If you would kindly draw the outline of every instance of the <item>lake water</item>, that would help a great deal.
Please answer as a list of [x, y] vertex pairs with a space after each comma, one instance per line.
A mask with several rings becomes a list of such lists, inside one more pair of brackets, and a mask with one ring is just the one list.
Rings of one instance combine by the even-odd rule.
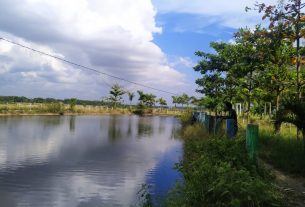
[[177, 120], [173, 117], [104, 116], [29, 116], [19, 117], [0, 117], [0, 206], [29, 206], [33, 207], [56, 206], [77, 206], [81, 207], [90, 206], [129, 206], [137, 204], [138, 192], [143, 184], [147, 184], [148, 189], [154, 200], [163, 195], [175, 182], [181, 175], [172, 167], [182, 158], [182, 143], [175, 137], [180, 126]]

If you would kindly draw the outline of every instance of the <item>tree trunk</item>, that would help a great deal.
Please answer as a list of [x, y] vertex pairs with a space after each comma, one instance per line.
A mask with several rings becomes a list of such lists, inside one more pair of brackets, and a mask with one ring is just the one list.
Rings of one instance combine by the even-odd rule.
[[251, 123], [250, 122], [250, 110], [251, 100], [249, 95], [248, 97], [247, 110], [247, 124]]
[[305, 129], [304, 127], [302, 131], [303, 137], [303, 152], [305, 155]]
[[[275, 115], [277, 120], [277, 118], [279, 109], [280, 101], [280, 97], [279, 93], [277, 93], [276, 100], [276, 113]], [[281, 129], [281, 123], [277, 125], [275, 123], [274, 128], [274, 132], [275, 134], [279, 134]]]
[[[296, 64], [296, 68], [297, 78], [296, 83], [297, 91], [297, 95], [300, 101], [301, 99], [300, 81], [300, 74], [299, 76], [300, 70], [300, 63], [301, 59], [300, 52], [300, 19], [301, 1], [298, 1], [297, 6], [297, 11], [298, 9], [297, 15], [296, 30], [296, 41], [297, 45], [296, 46], [296, 57], [297, 55]], [[300, 139], [299, 134], [300, 136], [300, 131], [301, 130], [297, 129], [297, 139], [298, 141]], [[304, 137], [304, 134], [303, 135]]]
[[280, 97], [279, 92], [276, 98], [276, 112], [280, 111], [279, 110], [280, 104]]

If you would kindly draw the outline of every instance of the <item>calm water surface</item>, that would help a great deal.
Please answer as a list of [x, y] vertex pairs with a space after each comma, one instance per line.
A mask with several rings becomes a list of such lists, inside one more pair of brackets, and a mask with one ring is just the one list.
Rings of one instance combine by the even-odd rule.
[[181, 176], [173, 168], [174, 164], [182, 157], [182, 151], [181, 142], [175, 137], [180, 126], [177, 120], [172, 117], [105, 116], [33, 116], [31, 117], [0, 117], [0, 206], [37, 206], [41, 207], [47, 206], [128, 206], [137, 204], [137, 193], [144, 183], [148, 184], [150, 193], [156, 198], [163, 194]]

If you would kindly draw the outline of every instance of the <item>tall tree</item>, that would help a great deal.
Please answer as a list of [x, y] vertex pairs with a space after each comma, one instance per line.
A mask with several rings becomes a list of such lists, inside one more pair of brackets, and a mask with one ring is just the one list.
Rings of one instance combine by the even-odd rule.
[[127, 93], [129, 101], [130, 101], [130, 106], [135, 95], [133, 92], [128, 91]]
[[178, 100], [178, 96], [172, 96], [172, 102], [175, 106], [176, 109], [176, 105], [179, 101]]
[[123, 87], [117, 84], [116, 84], [112, 86], [110, 92], [110, 97], [108, 98], [113, 104], [115, 108], [119, 102], [120, 103], [122, 99], [122, 94], [123, 96], [126, 92], [123, 89]]
[[302, 51], [301, 50], [300, 40], [305, 34], [305, 16], [303, 12], [303, 8], [305, 8], [305, 4], [300, 0], [288, 0], [287, 4], [282, 1], [277, 5], [267, 5], [263, 3], [256, 4], [256, 8], [260, 13], [264, 13], [262, 19], [268, 19], [270, 23], [269, 25], [269, 29], [272, 30], [276, 27], [280, 27], [284, 34], [283, 38], [288, 39], [292, 42], [296, 44], [295, 61], [296, 67], [296, 92], [298, 99], [302, 98], [302, 91], [301, 89], [305, 83], [304, 81], [301, 81], [300, 77], [301, 73], [300, 72], [302, 60], [301, 55]]
[[140, 104], [144, 104], [146, 106], [151, 107], [155, 105], [156, 101], [155, 98], [157, 97], [153, 94], [149, 93], [145, 93], [142, 91], [138, 90], [139, 98]]
[[182, 107], [185, 105], [189, 105], [190, 98], [187, 94], [183, 93], [182, 95], [177, 97], [177, 103], [182, 105]]
[[166, 100], [161, 97], [161, 98], [158, 99], [158, 101], [161, 107], [162, 106], [166, 106], [167, 104]]
[[247, 119], [249, 123], [249, 118], [250, 108], [254, 98], [261, 94], [260, 81], [259, 77], [261, 73], [265, 70], [266, 64], [266, 48], [262, 44], [259, 34], [263, 31], [260, 27], [256, 27], [256, 28], [253, 32], [249, 29], [241, 29], [235, 34], [235, 38], [236, 44], [233, 44], [226, 48], [225, 55], [226, 59], [229, 64], [229, 71], [228, 75], [232, 76], [236, 81], [240, 90], [240, 93], [246, 97], [247, 105]]
[[75, 107], [77, 103], [77, 99], [75, 98], [71, 98], [69, 101], [70, 107], [70, 109], [73, 113], [75, 111]]

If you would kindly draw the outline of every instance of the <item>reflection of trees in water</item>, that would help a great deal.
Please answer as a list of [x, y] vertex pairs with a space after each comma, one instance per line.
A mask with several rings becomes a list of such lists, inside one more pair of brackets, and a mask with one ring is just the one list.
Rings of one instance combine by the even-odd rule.
[[121, 124], [120, 117], [118, 116], [111, 116], [110, 119], [109, 123], [108, 132], [109, 140], [112, 142], [114, 142], [122, 137], [121, 129], [120, 124]]
[[158, 130], [159, 134], [164, 133], [165, 129], [166, 119], [168, 118], [164, 117], [159, 117], [158, 124]]
[[57, 126], [61, 125], [63, 123], [64, 117], [62, 116], [51, 116], [45, 117], [47, 116], [43, 116], [38, 118], [38, 122], [42, 124], [43, 126], [44, 127]]
[[132, 118], [134, 117], [129, 116], [128, 119], [128, 125], [127, 136], [130, 137], [132, 136]]
[[69, 123], [69, 128], [70, 132], [74, 132], [75, 130], [75, 116], [70, 116]]
[[147, 135], [149, 136], [152, 135], [153, 131], [153, 122], [152, 124], [153, 118], [151, 117], [140, 117], [139, 121], [138, 122], [138, 137], [144, 136]]
[[182, 127], [180, 123], [179, 124], [177, 120], [173, 120], [172, 129], [171, 138], [174, 139], [181, 139]]

